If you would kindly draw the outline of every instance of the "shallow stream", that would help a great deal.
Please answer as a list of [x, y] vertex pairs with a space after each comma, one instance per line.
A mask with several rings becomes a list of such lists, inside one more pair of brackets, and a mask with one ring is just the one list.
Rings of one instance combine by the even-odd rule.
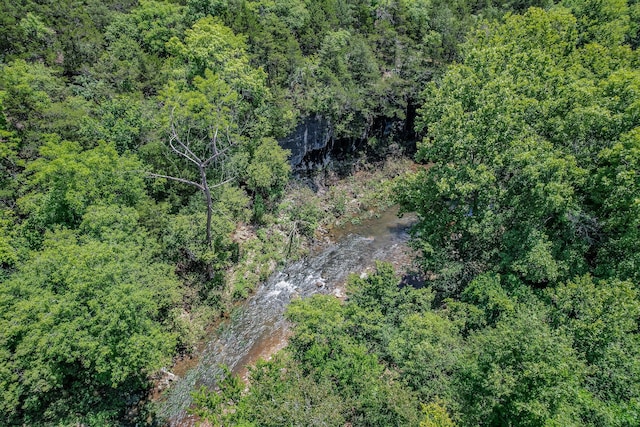
[[409, 236], [407, 230], [415, 221], [415, 217], [409, 216], [398, 218], [396, 209], [389, 209], [380, 216], [357, 225], [350, 225], [332, 233], [332, 239], [337, 242], [307, 258], [290, 264], [272, 275], [267, 281], [260, 285], [254, 294], [234, 312], [228, 324], [224, 325], [210, 337], [196, 364], [172, 385], [162, 406], [161, 412], [170, 418], [172, 426], [193, 426], [194, 420], [185, 412], [191, 403], [190, 392], [201, 385], [213, 387], [221, 371], [220, 365], [227, 365], [235, 374], [246, 376], [247, 368], [261, 358], [266, 358], [285, 345], [291, 329], [283, 315], [288, 304], [295, 298], [305, 298], [318, 293], [331, 294], [344, 298], [344, 284], [349, 274], [360, 274], [373, 268], [376, 260], [389, 261], [401, 271], [407, 271], [411, 258], [407, 244]]

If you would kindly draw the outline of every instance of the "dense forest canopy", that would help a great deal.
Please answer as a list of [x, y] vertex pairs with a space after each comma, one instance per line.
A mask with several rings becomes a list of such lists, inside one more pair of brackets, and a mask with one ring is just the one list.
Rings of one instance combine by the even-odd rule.
[[[196, 390], [194, 412], [218, 425], [414, 425], [418, 426], [541, 425], [635, 426], [640, 424], [640, 61], [640, 2], [633, 0], [452, 0], [112, 0], [0, 1], [0, 420], [7, 425], [108, 425], [162, 423], [141, 401], [153, 373], [171, 364], [173, 355], [190, 352], [208, 324], [228, 311], [291, 254], [296, 235], [312, 238], [324, 211], [303, 194], [285, 202], [291, 176], [290, 154], [277, 143], [307, 117], [323, 117], [337, 146], [358, 146], [371, 161], [413, 154], [419, 165], [399, 179], [392, 193], [404, 212], [416, 212], [419, 220], [411, 235], [425, 287], [401, 287], [390, 265], [380, 264], [375, 275], [351, 279], [346, 302], [325, 296], [294, 302], [287, 315], [297, 326], [287, 349], [251, 370], [248, 389], [227, 372], [216, 391]], [[248, 223], [256, 233], [250, 242], [236, 237]]]

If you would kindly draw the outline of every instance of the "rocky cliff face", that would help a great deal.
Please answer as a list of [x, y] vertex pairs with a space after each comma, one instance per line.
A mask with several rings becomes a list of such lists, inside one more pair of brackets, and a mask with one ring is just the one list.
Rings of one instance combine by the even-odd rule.
[[300, 122], [292, 133], [278, 142], [282, 147], [291, 151], [290, 163], [293, 170], [304, 170], [323, 165], [329, 160], [334, 135], [329, 121], [319, 115], [316, 115], [307, 117]]
[[[401, 151], [407, 155], [415, 154], [418, 137], [413, 128], [416, 111], [414, 106], [410, 105], [407, 111], [407, 117], [403, 120], [395, 120], [383, 117], [374, 118], [364, 133], [359, 137], [345, 138], [335, 134], [333, 127], [329, 120], [318, 114], [308, 116], [300, 120], [293, 132], [278, 142], [282, 147], [291, 151], [290, 163], [294, 172], [304, 172], [322, 168], [334, 160], [342, 160], [361, 150], [368, 150], [367, 154], [373, 158], [386, 156], [393, 149], [392, 144], [397, 145]], [[382, 143], [377, 146], [368, 146], [367, 141], [371, 138], [375, 138]]]

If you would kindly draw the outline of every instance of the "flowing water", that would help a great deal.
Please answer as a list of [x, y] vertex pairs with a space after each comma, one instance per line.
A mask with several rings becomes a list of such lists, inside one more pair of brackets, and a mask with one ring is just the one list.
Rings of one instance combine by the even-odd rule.
[[274, 274], [256, 290], [255, 294], [234, 312], [230, 321], [212, 336], [199, 358], [196, 366], [190, 370], [171, 387], [161, 412], [169, 417], [172, 425], [187, 426], [193, 424], [193, 419], [185, 413], [191, 402], [190, 392], [201, 385], [213, 387], [221, 371], [220, 364], [228, 366], [234, 373], [242, 376], [246, 375], [246, 367], [256, 362], [259, 358], [268, 356], [286, 344], [290, 328], [283, 315], [288, 304], [295, 298], [305, 298], [318, 293], [333, 294], [337, 297], [344, 297], [344, 284], [349, 274], [362, 274], [373, 267], [376, 259], [391, 262], [400, 270], [406, 270], [411, 259], [406, 243], [409, 237], [407, 233], [409, 226], [415, 222], [415, 217], [398, 218], [396, 209], [390, 209], [379, 217], [355, 226], [345, 227], [331, 235], [337, 243], [308, 258], [291, 264]]

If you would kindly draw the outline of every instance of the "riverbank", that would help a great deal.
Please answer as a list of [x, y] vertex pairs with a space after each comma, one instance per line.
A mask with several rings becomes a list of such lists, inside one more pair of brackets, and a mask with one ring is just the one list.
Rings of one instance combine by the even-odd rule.
[[[267, 248], [257, 232], [245, 229], [245, 248], [258, 241], [256, 253], [246, 252], [241, 256], [249, 262], [230, 273], [241, 274], [246, 280], [246, 271], [253, 269], [254, 274], [261, 276], [268, 272], [262, 285], [253, 288], [246, 298], [237, 302], [225, 321], [208, 338], [194, 357], [183, 358], [172, 369], [172, 374], [181, 373], [171, 385], [160, 410], [161, 415], [173, 420], [173, 425], [190, 425], [185, 411], [189, 404], [191, 391], [201, 384], [213, 386], [220, 364], [226, 364], [235, 374], [246, 378], [247, 368], [261, 358], [267, 358], [285, 345], [290, 331], [282, 315], [291, 299], [304, 297], [317, 293], [332, 293], [338, 297], [345, 296], [344, 284], [349, 274], [365, 274], [374, 267], [373, 261], [377, 259], [391, 262], [400, 271], [408, 271], [412, 257], [406, 243], [408, 239], [407, 229], [413, 221], [412, 217], [398, 218], [396, 208], [392, 208], [391, 187], [394, 179], [411, 169], [411, 162], [402, 159], [384, 164], [378, 169], [360, 170], [344, 179], [335, 179], [329, 174], [324, 176], [315, 193], [302, 181], [294, 182], [287, 198], [282, 201], [280, 215], [276, 218], [268, 218], [276, 225], [270, 232], [272, 236], [280, 235], [280, 242], [288, 244], [286, 253], [281, 247]], [[315, 220], [313, 233], [306, 232], [304, 221]], [[295, 224], [298, 229], [295, 233], [286, 234], [286, 224]], [[262, 271], [254, 265], [259, 262], [264, 268], [265, 262], [268, 268]], [[299, 209], [306, 211], [307, 217], [300, 215]], [[271, 259], [267, 260], [265, 255], [271, 253]]]
[[233, 236], [240, 248], [239, 260], [226, 271], [227, 291], [225, 298], [226, 307], [232, 308], [236, 302], [246, 299], [255, 289], [258, 284], [262, 282], [278, 268], [285, 264], [321, 250], [327, 245], [335, 242], [334, 235], [342, 227], [356, 225], [367, 219], [376, 217], [394, 204], [392, 191], [394, 180], [415, 168], [415, 163], [405, 158], [393, 158], [375, 165], [363, 164], [344, 177], [337, 169], [323, 170], [302, 178], [293, 179], [289, 184], [283, 199], [272, 213], [262, 215], [262, 224], [239, 224]]
[[[413, 251], [407, 244], [409, 238], [408, 231], [411, 225], [415, 223], [416, 219], [415, 215], [407, 215], [402, 218], [398, 217], [399, 209], [394, 205], [383, 211], [378, 211], [370, 218], [359, 220], [357, 224], [347, 223], [332, 228], [328, 233], [330, 243], [326, 244], [316, 255], [321, 256], [322, 251], [327, 250], [331, 245], [336, 246], [350, 238], [362, 238], [368, 241], [366, 247], [371, 250], [371, 258], [347, 273], [349, 274], [366, 275], [374, 271], [375, 267], [375, 261], [384, 261], [390, 263], [399, 275], [404, 276], [414, 274], [412, 261], [415, 257]], [[260, 359], [269, 359], [274, 354], [286, 346], [291, 331], [287, 323], [283, 329], [272, 335], [262, 337], [252, 346], [250, 350], [234, 368], [231, 372], [247, 382], [249, 370]], [[346, 280], [336, 281], [331, 286], [331, 294], [340, 299], [346, 299]], [[321, 280], [315, 283], [317, 287], [322, 288], [328, 286], [326, 280]]]

